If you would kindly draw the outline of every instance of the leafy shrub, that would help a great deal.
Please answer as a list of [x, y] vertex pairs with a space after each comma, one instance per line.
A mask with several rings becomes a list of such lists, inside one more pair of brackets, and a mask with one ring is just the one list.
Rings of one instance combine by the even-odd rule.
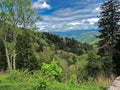
[[[53, 83], [54, 79], [54, 75], [55, 76], [59, 75], [62, 71], [62, 69], [58, 66], [57, 62], [53, 59], [51, 63], [49, 64], [43, 63], [42, 67], [41, 68], [41, 72], [39, 73], [36, 72], [35, 76], [39, 77], [39, 79], [38, 83], [36, 87], [36, 90], [46, 90], [49, 86], [51, 84], [51, 80]], [[37, 76], [39, 75], [43, 76], [41, 77]], [[41, 74], [40, 75], [40, 73], [41, 73]]]
[[36, 90], [46, 90], [49, 85], [49, 78], [48, 78], [44, 76], [45, 77], [39, 78], [39, 81], [37, 87], [36, 85]]
[[19, 81], [23, 82], [31, 78], [28, 78], [31, 76], [29, 72], [27, 71], [29, 70], [21, 71], [16, 71], [18, 70], [10, 72], [7, 78], [10, 82], [15, 82]]
[[62, 71], [61, 67], [59, 66], [55, 60], [54, 58], [50, 64], [43, 63], [42, 68], [41, 69], [44, 74], [50, 76], [55, 76], [59, 75]]
[[73, 76], [72, 74], [69, 81], [69, 85], [75, 86], [76, 84], [77, 86], [77, 77], [74, 73]]

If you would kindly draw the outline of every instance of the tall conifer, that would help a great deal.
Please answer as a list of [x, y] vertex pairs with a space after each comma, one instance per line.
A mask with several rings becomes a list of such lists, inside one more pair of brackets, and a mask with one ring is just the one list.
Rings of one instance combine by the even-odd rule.
[[113, 65], [114, 59], [114, 57], [116, 53], [117, 49], [118, 48], [115, 48], [119, 40], [118, 39], [120, 38], [119, 34], [120, 28], [120, 4], [119, 0], [108, 0], [108, 1], [102, 4], [101, 9], [101, 13], [99, 18], [99, 22], [100, 34], [98, 37], [100, 38], [100, 40], [98, 44], [99, 50], [99, 54], [104, 58], [102, 59], [103, 67], [104, 71], [108, 74], [112, 72], [113, 72], [114, 68], [114, 63]]

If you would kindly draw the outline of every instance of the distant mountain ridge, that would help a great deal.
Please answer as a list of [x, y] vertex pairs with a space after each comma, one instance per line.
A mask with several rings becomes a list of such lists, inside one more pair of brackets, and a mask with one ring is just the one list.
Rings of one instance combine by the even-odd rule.
[[84, 33], [79, 36], [73, 37], [78, 41], [84, 43], [94, 44], [100, 40], [96, 37], [99, 35], [99, 32], [86, 32], [88, 33]]
[[83, 43], [87, 43], [92, 44], [96, 43], [99, 39], [98, 39], [95, 37], [99, 35], [99, 30], [97, 29], [93, 30], [77, 30], [62, 32], [49, 32], [49, 33], [57, 35], [62, 37], [73, 38], [78, 41]]

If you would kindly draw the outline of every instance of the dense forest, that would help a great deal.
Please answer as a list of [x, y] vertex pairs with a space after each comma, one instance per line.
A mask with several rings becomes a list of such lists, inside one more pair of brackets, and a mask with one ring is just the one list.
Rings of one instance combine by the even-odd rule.
[[96, 37], [100, 39], [96, 43], [91, 45], [86, 43], [82, 43], [77, 41], [73, 38], [64, 38], [48, 33], [44, 32], [42, 33], [38, 31], [35, 22], [42, 20], [41, 18], [31, 6], [32, 5], [30, 0], [1, 0], [0, 3], [0, 90], [57, 90], [105, 90], [111, 82], [116, 76], [120, 75], [120, 17], [120, 2], [117, 0], [109, 0], [101, 5], [101, 14], [99, 17], [99, 22], [100, 34]]

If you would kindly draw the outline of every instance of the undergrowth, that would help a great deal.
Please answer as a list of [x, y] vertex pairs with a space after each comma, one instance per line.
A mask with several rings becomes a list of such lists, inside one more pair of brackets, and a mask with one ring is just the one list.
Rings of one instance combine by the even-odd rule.
[[[51, 78], [51, 77], [47, 75], [44, 75], [40, 72], [42, 71], [36, 71], [33, 73], [31, 73], [26, 70], [27, 71], [15, 71], [7, 73], [1, 74], [0, 77], [0, 90], [105, 90], [107, 86], [106, 82], [108, 81], [108, 83], [111, 81], [105, 79], [104, 79], [100, 77], [100, 78], [93, 81], [92, 79], [90, 82], [90, 80], [86, 82], [84, 82], [80, 84], [75, 83], [74, 78], [68, 82], [58, 82], [58, 81], [54, 79], [56, 78]], [[102, 85], [101, 83], [102, 81]]]

